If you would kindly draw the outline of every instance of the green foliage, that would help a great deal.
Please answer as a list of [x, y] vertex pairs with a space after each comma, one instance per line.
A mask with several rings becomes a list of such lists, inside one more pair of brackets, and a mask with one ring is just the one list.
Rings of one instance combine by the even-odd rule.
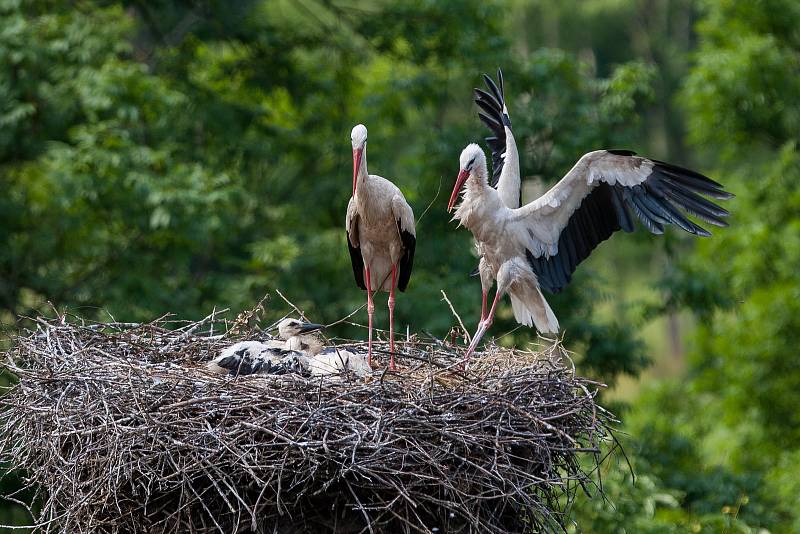
[[686, 82], [686, 100], [690, 118], [689, 125], [692, 138], [697, 144], [708, 144], [721, 149], [730, 157], [739, 160], [743, 148], [753, 149], [759, 143], [769, 147], [781, 144], [789, 138], [796, 137], [800, 124], [800, 39], [796, 27], [800, 19], [800, 5], [792, 0], [737, 1], [705, 2], [706, 15], [699, 27], [702, 43], [697, 54], [697, 62]]
[[[687, 164], [693, 159], [682, 139], [685, 129], [706, 170], [738, 195], [729, 204], [732, 225], [694, 248], [674, 233], [657, 240], [645, 232], [617, 237], [581, 266], [568, 290], [550, 299], [582, 372], [612, 385], [621, 374], [637, 376], [650, 360], [635, 332], [651, 314], [690, 308], [699, 318], [686, 380], [654, 387], [625, 414], [636, 483], [624, 464], [614, 464], [602, 475], [611, 502], [582, 498], [573, 509], [579, 532], [800, 532], [800, 452], [800, 372], [793, 361], [800, 333], [800, 181], [800, 4], [792, 0], [676, 0], [655, 2], [516, 0], [364, 0], [251, 0], [243, 2], [0, 1], [0, 323], [44, 309], [47, 301], [83, 314], [135, 321], [169, 312], [195, 318], [223, 306], [237, 313], [277, 287], [321, 323], [336, 320], [363, 304], [364, 294], [355, 288], [344, 241], [343, 216], [350, 190], [349, 128], [361, 121], [370, 128], [369, 168], [401, 186], [417, 215], [419, 242], [414, 275], [407, 294], [398, 298], [397, 323], [442, 337], [455, 322], [439, 296], [443, 288], [470, 327], [479, 314], [479, 283], [467, 276], [475, 264], [469, 233], [452, 225], [444, 209], [462, 147], [489, 134], [478, 121], [469, 91], [482, 83], [479, 73], [503, 68], [526, 189], [554, 184], [587, 149], [624, 146]], [[617, 295], [630, 285], [653, 278], [663, 298], [646, 306], [645, 318]], [[503, 343], [523, 344], [532, 338], [503, 306], [493, 331]], [[343, 325], [333, 335], [360, 336], [362, 331]], [[378, 305], [378, 324], [385, 324], [387, 310]]]
[[689, 532], [739, 534], [758, 534], [759, 530], [750, 526], [738, 516], [743, 506], [743, 501], [736, 501], [736, 505], [723, 507], [707, 513], [692, 512], [681, 506], [683, 496], [680, 492], [665, 486], [656, 476], [647, 472], [647, 466], [641, 461], [633, 465], [634, 470], [639, 473], [634, 479], [628, 465], [623, 462], [609, 464], [602, 475], [607, 500], [588, 497], [584, 494], [579, 494], [575, 505], [574, 518], [575, 524], [570, 532], [630, 534], [681, 534]]
[[[706, 2], [704, 19], [698, 27], [702, 40], [683, 94], [690, 118], [691, 138], [710, 154], [737, 198], [729, 204], [733, 215], [731, 228], [702, 243], [664, 285], [671, 303], [697, 310], [702, 320], [696, 334], [688, 383], [671, 387], [640, 405], [638, 434], [648, 444], [641, 449], [653, 469], [670, 486], [686, 493], [684, 505], [700, 514], [742, 501], [740, 516], [748, 522], [780, 533], [797, 530], [799, 516], [792, 481], [800, 478], [797, 459], [800, 372], [793, 358], [800, 339], [800, 279], [796, 273], [800, 256], [800, 155], [798, 148], [800, 43], [796, 29], [800, 21], [797, 2], [755, 1]], [[659, 422], [662, 413], [670, 413], [670, 418]]]

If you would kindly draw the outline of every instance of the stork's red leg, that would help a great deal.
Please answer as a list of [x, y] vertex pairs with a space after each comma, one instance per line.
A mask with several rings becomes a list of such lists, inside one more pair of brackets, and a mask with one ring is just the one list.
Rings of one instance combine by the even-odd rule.
[[481, 317], [480, 321], [481, 321], [485, 320], [486, 316], [487, 308], [487, 290], [483, 288], [482, 289], [482, 298]]
[[374, 307], [370, 275], [370, 271], [368, 267], [365, 267], [365, 278], [367, 290], [367, 294], [368, 302], [367, 306], [368, 316], [368, 363], [371, 368], [372, 348], [372, 337], [373, 321]]
[[394, 359], [394, 330], [393, 325], [395, 301], [395, 290], [397, 270], [396, 265], [393, 264], [391, 274], [392, 275], [391, 282], [390, 293], [388, 301], [390, 329], [390, 370], [395, 370]]
[[478, 328], [472, 339], [470, 346], [469, 346], [465, 355], [465, 359], [469, 359], [472, 353], [483, 336], [493, 322], [497, 304], [501, 296], [501, 292], [497, 290], [491, 308], [487, 317], [479, 322]]

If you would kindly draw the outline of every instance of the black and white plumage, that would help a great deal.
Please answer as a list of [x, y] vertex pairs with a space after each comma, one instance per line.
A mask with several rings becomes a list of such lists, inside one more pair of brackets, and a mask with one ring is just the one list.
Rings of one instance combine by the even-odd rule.
[[630, 151], [600, 150], [585, 154], [559, 182], [538, 199], [517, 209], [508, 208], [488, 183], [485, 154], [476, 144], [466, 146], [460, 157], [460, 171], [447, 208], [451, 211], [463, 187], [463, 199], [453, 218], [469, 229], [481, 247], [490, 273], [499, 283], [489, 315], [482, 319], [467, 353], [468, 357], [492, 322], [497, 302], [504, 292], [509, 292], [516, 320], [527, 326], [535, 325], [540, 332], [558, 332], [558, 322], [539, 288], [554, 292], [559, 291], [568, 284], [575, 269], [597, 245], [618, 230], [632, 231], [634, 214], [652, 233], [663, 233], [665, 226], [673, 224], [694, 235], [709, 236], [709, 232], [689, 219], [683, 211], [715, 226], [728, 226], [723, 218], [729, 215], [727, 211], [705, 198], [726, 199], [733, 197], [720, 184], [701, 174], [672, 164], [641, 157]]
[[297, 372], [297, 363], [303, 354], [297, 351], [272, 346], [256, 341], [243, 341], [226, 348], [208, 366], [209, 370], [221, 374], [229, 374], [233, 376], [257, 374], [285, 374], [291, 372]]
[[257, 341], [243, 341], [226, 348], [213, 360], [207, 366], [211, 372], [234, 375], [303, 373], [307, 366], [304, 360], [322, 351], [322, 344], [314, 334], [325, 326], [319, 324], [304, 322], [291, 318], [285, 318], [278, 324], [279, 340]]
[[390, 354], [390, 368], [394, 368], [394, 322], [395, 288], [404, 291], [410, 280], [416, 243], [414, 214], [399, 188], [385, 178], [368, 173], [366, 156], [367, 128], [360, 124], [354, 127], [351, 133], [351, 142], [353, 154], [353, 193], [348, 204], [345, 222], [348, 246], [355, 280], [358, 287], [367, 291], [369, 328], [368, 357], [371, 364], [372, 344], [372, 327], [374, 310], [373, 291], [384, 290], [389, 292]]
[[[483, 77], [488, 91], [474, 88], [475, 102], [480, 109], [478, 116], [494, 135], [484, 138], [492, 153], [492, 174], [488, 179], [489, 185], [497, 190], [500, 200], [509, 208], [518, 208], [522, 201], [520, 168], [518, 152], [505, 99], [503, 71], [497, 69], [497, 83], [484, 73]], [[481, 313], [481, 320], [485, 319], [487, 312], [487, 297], [493, 283], [493, 275], [490, 267], [486, 261], [480, 243], [476, 241], [476, 248], [479, 259], [478, 267], [471, 274], [480, 276], [482, 296]]]
[[279, 337], [285, 341], [284, 348], [312, 356], [320, 352], [323, 348], [323, 344], [317, 336], [317, 333], [326, 327], [321, 324], [306, 322], [291, 318], [286, 318], [279, 322], [278, 327]]
[[488, 181], [489, 185], [495, 188], [504, 204], [510, 208], [518, 208], [521, 204], [521, 177], [518, 152], [504, 95], [504, 80], [502, 72], [499, 68], [497, 74], [497, 84], [487, 74], [482, 75], [488, 91], [478, 88], [474, 88], [475, 102], [480, 109], [478, 115], [481, 121], [489, 128], [493, 135], [484, 138], [492, 153], [492, 174]]

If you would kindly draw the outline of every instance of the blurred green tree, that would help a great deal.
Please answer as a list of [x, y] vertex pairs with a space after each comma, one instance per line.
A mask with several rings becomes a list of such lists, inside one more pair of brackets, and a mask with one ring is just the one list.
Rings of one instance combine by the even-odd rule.
[[700, 45], [683, 93], [692, 141], [738, 197], [729, 206], [734, 215], [729, 229], [702, 243], [695, 254], [685, 258], [663, 285], [667, 307], [686, 306], [701, 317], [690, 362], [689, 381], [664, 387], [645, 398], [629, 419], [632, 433], [640, 439], [640, 454], [669, 487], [682, 491], [684, 508], [700, 513], [735, 507], [739, 516], [750, 524], [777, 532], [800, 532], [800, 499], [796, 490], [800, 472], [797, 461], [800, 432], [800, 371], [793, 359], [800, 342], [800, 278], [796, 267], [800, 264], [800, 61], [800, 4], [787, 0], [704, 2], [704, 16], [699, 25]]

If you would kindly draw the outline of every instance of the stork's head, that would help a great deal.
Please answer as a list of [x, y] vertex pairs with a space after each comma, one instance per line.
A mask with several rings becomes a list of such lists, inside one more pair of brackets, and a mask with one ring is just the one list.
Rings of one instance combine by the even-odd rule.
[[351, 141], [353, 153], [353, 195], [355, 195], [357, 179], [367, 141], [367, 128], [362, 124], [358, 124], [351, 130]]
[[448, 211], [452, 210], [458, 197], [459, 193], [470, 176], [474, 176], [479, 177], [486, 174], [486, 161], [484, 153], [477, 144], [473, 143], [465, 147], [460, 156], [460, 168], [458, 176], [448, 204]]
[[303, 322], [293, 318], [285, 318], [278, 325], [279, 336], [283, 339], [287, 340], [293, 337], [317, 331], [324, 328], [324, 325], [312, 323]]

